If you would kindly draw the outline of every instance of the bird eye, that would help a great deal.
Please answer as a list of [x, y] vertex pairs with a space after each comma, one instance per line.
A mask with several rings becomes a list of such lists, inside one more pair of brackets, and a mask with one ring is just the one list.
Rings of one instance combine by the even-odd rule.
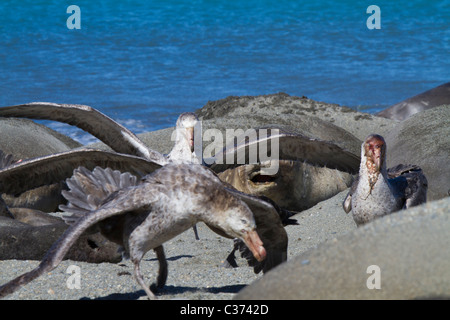
[[241, 222], [246, 225], [248, 224], [248, 221], [244, 219], [241, 219]]

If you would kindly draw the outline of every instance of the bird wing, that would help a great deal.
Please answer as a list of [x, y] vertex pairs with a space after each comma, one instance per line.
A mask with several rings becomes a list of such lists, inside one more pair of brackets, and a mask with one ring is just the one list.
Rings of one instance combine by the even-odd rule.
[[159, 200], [161, 194], [158, 189], [161, 185], [152, 185], [146, 184], [135, 187], [123, 189], [116, 192], [111, 200], [99, 209], [83, 216], [68, 228], [63, 234], [52, 246], [47, 253], [38, 267], [14, 279], [0, 287], [0, 298], [12, 293], [22, 286], [28, 283], [41, 275], [54, 269], [62, 260], [71, 247], [84, 231], [98, 222], [110, 217], [124, 214], [128, 212], [144, 210], [150, 206], [154, 202]]
[[103, 167], [109, 167], [115, 170], [127, 171], [134, 175], [143, 176], [161, 167], [160, 165], [144, 159], [140, 157], [86, 148], [87, 149], [77, 149], [51, 155], [29, 159], [23, 161], [9, 166], [0, 170], [0, 192], [15, 195], [37, 187], [62, 181], [72, 176], [73, 170], [80, 166], [83, 166], [90, 170], [98, 166]]
[[[230, 168], [236, 167], [242, 164], [258, 163], [273, 159], [293, 160], [302, 161], [315, 165], [325, 166], [354, 174], [359, 171], [360, 158], [352, 153], [331, 142], [310, 138], [298, 133], [291, 132], [285, 129], [272, 128], [268, 129], [264, 128], [260, 128], [256, 130], [256, 134], [249, 134], [238, 137], [236, 144], [231, 144], [225, 147], [224, 150], [214, 156], [214, 162], [210, 168], [216, 172], [221, 172]], [[227, 161], [227, 159], [233, 159], [233, 161]], [[268, 131], [260, 131], [264, 129]], [[209, 163], [212, 159], [208, 159]]]
[[393, 187], [395, 194], [403, 199], [404, 203], [403, 208], [409, 208], [426, 202], [426, 198], [428, 185], [427, 179], [420, 167], [416, 165], [408, 165], [401, 164], [388, 169], [389, 184]]
[[162, 165], [168, 162], [161, 153], [150, 149], [134, 134], [129, 130], [123, 126], [97, 110], [89, 106], [72, 104], [60, 104], [44, 102], [34, 102], [26, 104], [0, 108], [0, 117], [14, 117], [51, 120], [66, 123], [77, 127], [93, 135], [117, 152], [139, 156]]
[[119, 190], [138, 185], [140, 181], [136, 177], [128, 172], [123, 173], [118, 170], [114, 170], [107, 168], [96, 167], [91, 171], [82, 166], [73, 171], [73, 176], [65, 180], [69, 190], [63, 190], [62, 194], [67, 201], [67, 205], [60, 205], [59, 208], [63, 211], [71, 214], [63, 216], [64, 221], [68, 224], [74, 223], [82, 216], [98, 209], [110, 195]]
[[352, 205], [351, 200], [352, 202], [352, 196], [354, 192], [356, 192], [357, 187], [359, 182], [359, 175], [352, 184], [347, 195], [346, 196], [342, 204], [345, 212], [348, 213], [352, 210]]

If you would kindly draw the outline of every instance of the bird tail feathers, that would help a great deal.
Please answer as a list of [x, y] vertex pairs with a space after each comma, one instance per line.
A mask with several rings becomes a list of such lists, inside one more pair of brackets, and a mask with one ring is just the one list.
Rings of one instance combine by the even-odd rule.
[[138, 183], [137, 177], [127, 172], [123, 173], [117, 170], [113, 170], [109, 168], [104, 169], [100, 167], [96, 167], [92, 172], [84, 167], [80, 167], [75, 169], [71, 178], [66, 179], [66, 183], [69, 189], [62, 191], [62, 194], [68, 201], [67, 205], [60, 205], [59, 209], [70, 214], [62, 217], [67, 224], [72, 224], [86, 214], [98, 209], [111, 194], [121, 189], [137, 185]]

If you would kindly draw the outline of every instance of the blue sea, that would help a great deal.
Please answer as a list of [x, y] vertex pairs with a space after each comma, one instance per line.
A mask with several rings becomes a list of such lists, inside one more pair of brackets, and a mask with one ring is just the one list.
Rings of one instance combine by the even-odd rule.
[[[173, 126], [179, 113], [199, 109], [208, 102], [230, 96], [270, 94], [280, 92], [372, 112], [377, 111], [450, 80], [450, 1], [379, 1], [323, 1], [213, 0], [167, 1], [109, 0], [85, 1], [1, 0], [0, 8], [0, 107], [36, 101], [83, 104], [97, 108], [137, 133]], [[89, 136], [68, 126], [50, 123], [51, 127], [61, 131], [84, 143], [92, 142]], [[368, 29], [367, 22], [374, 12], [366, 13], [370, 4], [380, 8], [379, 29]], [[71, 5], [79, 6], [79, 19], [66, 9]], [[80, 29], [68, 29], [68, 21], [79, 24]]]

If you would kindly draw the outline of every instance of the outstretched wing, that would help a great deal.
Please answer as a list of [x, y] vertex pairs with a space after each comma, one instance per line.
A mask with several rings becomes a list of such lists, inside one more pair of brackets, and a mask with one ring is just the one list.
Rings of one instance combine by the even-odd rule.
[[[359, 171], [360, 158], [352, 153], [331, 142], [310, 138], [300, 134], [289, 131], [285, 129], [272, 128], [268, 129], [264, 128], [260, 128], [253, 132], [251, 131], [237, 138], [237, 143], [225, 147], [223, 151], [214, 156], [214, 162], [210, 167], [216, 172], [221, 172], [227, 169], [235, 167], [242, 164], [257, 163], [272, 159], [295, 160], [303, 161], [314, 165], [318, 165], [340, 170], [354, 174]], [[213, 160], [209, 159], [206, 161], [210, 162]], [[233, 159], [233, 161], [226, 160]]]
[[0, 108], [0, 117], [14, 117], [51, 120], [66, 123], [77, 127], [89, 133], [98, 138], [117, 152], [122, 153], [136, 155], [155, 162], [162, 165], [168, 162], [161, 153], [150, 149], [134, 134], [126, 128], [99, 111], [89, 106], [72, 104], [60, 104], [44, 102], [34, 102], [26, 104]]
[[409, 208], [426, 202], [426, 199], [428, 184], [426, 177], [420, 167], [416, 165], [408, 165], [400, 164], [396, 166], [388, 169], [389, 182], [398, 196], [402, 197], [404, 200], [404, 208]]
[[115, 170], [126, 171], [138, 176], [143, 176], [161, 167], [160, 165], [144, 159], [140, 157], [92, 149], [77, 149], [50, 155], [26, 160], [9, 166], [0, 170], [0, 192], [15, 195], [37, 187], [62, 181], [72, 176], [73, 170], [80, 166], [83, 166], [90, 170], [98, 166], [104, 168], [109, 167]]
[[70, 248], [83, 232], [98, 222], [110, 217], [128, 213], [126, 212], [146, 210], [153, 202], [158, 201], [161, 194], [158, 190], [161, 185], [147, 185], [149, 184], [120, 190], [114, 194], [114, 198], [110, 199], [106, 204], [99, 209], [83, 216], [68, 228], [58, 240], [51, 247], [37, 268], [14, 279], [0, 287], [0, 298], [12, 293], [18, 289], [41, 275], [54, 269], [62, 260]]
[[138, 185], [139, 181], [136, 176], [132, 175], [128, 172], [123, 173], [118, 170], [113, 170], [109, 168], [96, 167], [92, 172], [84, 167], [80, 167], [74, 170], [72, 177], [65, 180], [69, 190], [63, 190], [62, 194], [68, 201], [67, 205], [60, 205], [58, 209], [71, 214], [63, 216], [64, 221], [68, 224], [72, 224], [84, 215], [89, 213], [98, 209], [110, 195], [119, 190]]

